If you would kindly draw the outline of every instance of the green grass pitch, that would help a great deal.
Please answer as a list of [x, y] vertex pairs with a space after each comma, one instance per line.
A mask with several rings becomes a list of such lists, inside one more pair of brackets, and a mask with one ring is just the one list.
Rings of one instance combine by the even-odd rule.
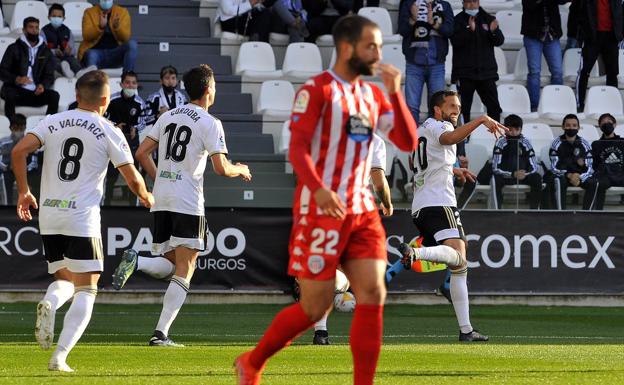
[[[495, 306], [473, 306], [471, 310], [473, 324], [492, 338], [489, 343], [465, 344], [457, 343], [457, 326], [451, 306], [423, 306], [394, 305], [386, 307], [383, 350], [380, 357], [376, 385], [455, 384], [624, 384], [624, 308], [602, 308]], [[235, 384], [231, 366], [234, 358], [254, 344], [281, 306], [267, 305], [185, 305], [172, 328], [171, 335], [177, 342], [187, 344], [186, 349], [150, 348], [145, 345], [157, 321], [160, 307], [156, 305], [114, 305], [96, 304], [94, 315], [85, 335], [69, 357], [68, 362], [76, 371], [73, 375], [47, 372], [47, 361], [51, 352], [41, 350], [34, 341], [35, 304], [0, 304], [0, 384], [146, 384], [150, 385], [171, 384]], [[269, 385], [351, 385], [351, 358], [348, 344], [348, 331], [352, 315], [336, 313], [328, 321], [333, 346], [311, 346], [311, 332], [299, 338], [292, 346], [281, 352], [269, 362], [262, 383]], [[57, 335], [64, 315], [65, 306], [57, 315]]]

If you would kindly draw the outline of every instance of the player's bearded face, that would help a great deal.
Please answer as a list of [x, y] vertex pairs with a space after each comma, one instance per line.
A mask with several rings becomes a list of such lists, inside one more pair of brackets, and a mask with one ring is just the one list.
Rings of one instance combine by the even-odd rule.
[[374, 73], [375, 66], [379, 60], [373, 59], [367, 61], [363, 59], [357, 54], [357, 50], [355, 48], [351, 57], [348, 62], [350, 68], [353, 72], [359, 74], [357, 75], [372, 76]]
[[461, 105], [457, 97], [445, 97], [445, 102], [442, 106], [441, 116], [443, 121], [451, 122], [453, 126], [456, 127], [458, 122], [459, 116], [461, 109]]

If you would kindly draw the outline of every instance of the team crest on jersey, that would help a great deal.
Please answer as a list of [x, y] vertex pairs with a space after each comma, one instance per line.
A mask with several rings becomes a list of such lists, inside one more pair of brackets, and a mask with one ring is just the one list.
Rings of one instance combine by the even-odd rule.
[[129, 112], [130, 114], [130, 116], [136, 116], [138, 111], [137, 110], [136, 108], [131, 108]]
[[352, 115], [347, 119], [346, 126], [346, 130], [349, 137], [353, 140], [357, 142], [361, 142], [368, 141], [372, 135], [372, 129], [370, 120], [367, 117], [360, 113]]
[[302, 113], [306, 112], [309, 103], [310, 97], [310, 92], [304, 89], [299, 92], [296, 99], [294, 104], [293, 111], [295, 113]]
[[131, 152], [129, 146], [126, 142], [123, 142], [120, 147], [122, 151], [130, 153]]
[[308, 268], [312, 274], [318, 274], [324, 269], [325, 265], [325, 261], [323, 257], [318, 255], [313, 255], [315, 256], [310, 256], [308, 260]]

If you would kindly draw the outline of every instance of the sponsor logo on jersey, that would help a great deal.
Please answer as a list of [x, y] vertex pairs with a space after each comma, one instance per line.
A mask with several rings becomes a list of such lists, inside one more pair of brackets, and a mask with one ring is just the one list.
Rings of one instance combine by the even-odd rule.
[[162, 170], [159, 176], [161, 178], [172, 180], [170, 181], [182, 180], [182, 174], [180, 171], [176, 172]]
[[47, 207], [57, 208], [64, 209], [77, 209], [76, 204], [75, 197], [71, 197], [70, 199], [51, 199], [47, 198], [43, 203], [42, 206]]
[[325, 266], [325, 261], [323, 257], [318, 255], [313, 255], [315, 256], [310, 256], [308, 260], [308, 267], [311, 273], [316, 274], [320, 273], [324, 268]]
[[305, 113], [307, 109], [309, 102], [310, 98], [310, 94], [309, 91], [304, 89], [299, 92], [296, 99], [294, 104], [293, 111], [295, 113]]

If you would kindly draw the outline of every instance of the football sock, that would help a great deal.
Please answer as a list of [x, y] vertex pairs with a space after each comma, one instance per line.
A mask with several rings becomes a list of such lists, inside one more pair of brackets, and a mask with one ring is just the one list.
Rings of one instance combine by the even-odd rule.
[[354, 385], [372, 385], [374, 381], [374, 377], [382, 342], [383, 322], [383, 305], [357, 304], [355, 310], [350, 333], [350, 345], [353, 358], [354, 368]]
[[84, 286], [82, 287], [77, 287], [73, 301], [65, 316], [62, 330], [58, 340], [57, 347], [51, 358], [60, 362], [65, 362], [69, 353], [79, 340], [86, 328], [90, 320], [97, 292], [97, 287]]
[[136, 270], [141, 271], [155, 278], [159, 279], [163, 279], [168, 277], [172, 275], [175, 271], [175, 265], [167, 259], [163, 257], [143, 257], [139, 256], [137, 261]]
[[469, 303], [467, 283], [467, 268], [465, 268], [460, 271], [455, 272], [451, 272], [450, 285], [450, 291], [453, 307], [462, 333], [470, 333], [473, 329], [470, 322], [469, 311]]
[[249, 363], [258, 370], [262, 368], [268, 359], [279, 350], [290, 344], [290, 342], [300, 334], [311, 327], [313, 323], [305, 313], [299, 302], [287, 307], [278, 313], [255, 348], [251, 352], [249, 356]]
[[444, 263], [450, 266], [460, 266], [462, 262], [461, 256], [456, 250], [451, 247], [444, 245], [439, 245], [437, 246], [429, 247], [413, 248], [415, 255], [415, 259], [424, 260], [434, 262]]
[[168, 331], [182, 306], [186, 298], [189, 288], [189, 282], [184, 278], [174, 275], [171, 279], [169, 286], [164, 296], [163, 302], [163, 306], [156, 330], [161, 331], [166, 336], [168, 335]]
[[327, 331], [327, 323], [328, 315], [330, 314], [325, 314], [321, 319], [314, 324], [314, 331], [321, 330]]
[[392, 265], [386, 270], [386, 272], [385, 276], [386, 282], [390, 282], [393, 278], [401, 272], [405, 270], [405, 266], [401, 263], [401, 259], [399, 259]]
[[54, 280], [48, 287], [45, 295], [43, 299], [49, 301], [51, 304], [52, 311], [55, 311], [59, 308], [70, 299], [71, 299], [74, 294], [74, 287], [73, 283], [65, 280]]

